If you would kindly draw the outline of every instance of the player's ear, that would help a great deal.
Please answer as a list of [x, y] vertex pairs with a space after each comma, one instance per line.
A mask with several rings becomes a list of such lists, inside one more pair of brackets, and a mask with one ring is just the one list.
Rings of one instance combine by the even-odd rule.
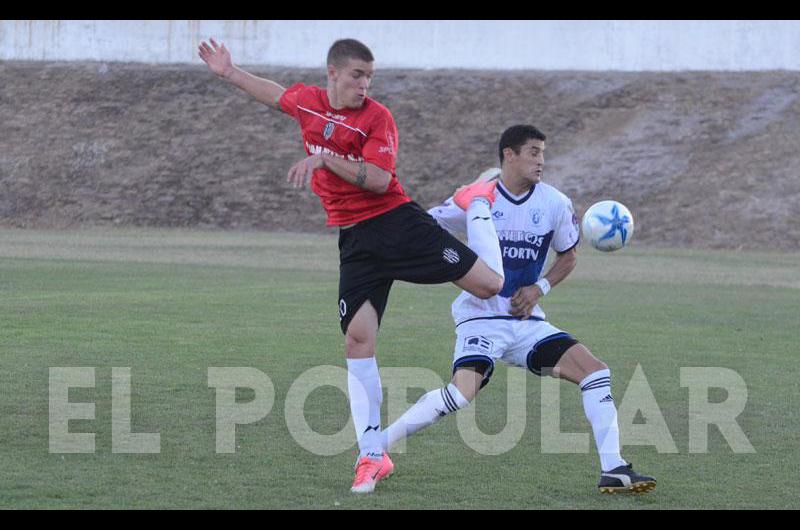
[[503, 150], [504, 160], [507, 160], [516, 154], [513, 148], [509, 147], [505, 147]]
[[336, 80], [337, 75], [337, 71], [336, 67], [332, 64], [328, 64], [327, 67], [327, 75], [329, 80], [334, 81]]

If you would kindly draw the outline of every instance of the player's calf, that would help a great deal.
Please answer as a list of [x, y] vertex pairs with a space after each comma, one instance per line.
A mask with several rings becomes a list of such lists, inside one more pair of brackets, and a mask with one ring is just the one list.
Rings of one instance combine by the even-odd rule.
[[487, 299], [498, 294], [502, 290], [504, 278], [503, 260], [498, 237], [492, 218], [491, 207], [495, 198], [496, 181], [490, 182], [479, 182], [460, 188], [453, 197], [454, 202], [460, 207], [466, 211], [467, 244], [480, 259], [457, 284], [472, 294], [482, 299]]
[[601, 370], [608, 370], [608, 366], [603, 362], [595, 357], [584, 345], [573, 339], [571, 343], [567, 342], [563, 344], [568, 347], [554, 365], [554, 375], [572, 382], [578, 384], [592, 374]]
[[611, 393], [611, 373], [606, 364], [594, 357], [587, 348], [570, 335], [562, 332], [546, 337], [534, 346], [528, 356], [528, 367], [535, 373], [541, 375], [545, 372], [574, 382], [580, 387], [585, 415], [591, 425], [602, 470], [612, 470], [628, 464], [621, 456], [616, 404]]
[[384, 451], [386, 451], [399, 440], [435, 423], [442, 418], [468, 406], [485, 383], [484, 378], [486, 372], [492, 368], [489, 361], [468, 361], [456, 369], [451, 383], [442, 388], [432, 390], [424, 395], [407, 411], [391, 425], [382, 431], [381, 438]]
[[424, 428], [432, 425], [444, 417], [468, 406], [470, 402], [458, 389], [454, 384], [450, 383], [444, 387], [433, 390], [424, 395], [397, 420], [381, 432], [381, 440], [384, 451], [388, 451], [398, 440], [405, 438]]

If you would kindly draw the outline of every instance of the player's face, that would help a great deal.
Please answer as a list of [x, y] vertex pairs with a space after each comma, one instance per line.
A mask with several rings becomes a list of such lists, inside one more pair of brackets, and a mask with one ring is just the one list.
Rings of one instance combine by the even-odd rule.
[[541, 140], [531, 139], [521, 146], [519, 154], [511, 152], [507, 158], [509, 167], [512, 174], [532, 184], [540, 182], [543, 173], [545, 142]]
[[360, 108], [363, 104], [367, 95], [368, 89], [374, 74], [374, 63], [355, 59], [349, 59], [346, 64], [339, 68], [332, 66], [329, 67], [329, 76], [334, 85], [338, 105], [349, 108]]

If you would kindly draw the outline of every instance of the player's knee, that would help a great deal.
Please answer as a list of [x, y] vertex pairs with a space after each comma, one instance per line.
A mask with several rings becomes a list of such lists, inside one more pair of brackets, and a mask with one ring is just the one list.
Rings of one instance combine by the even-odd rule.
[[498, 274], [495, 274], [492, 281], [490, 287], [491, 287], [492, 297], [498, 294], [502, 291], [504, 283], [504, 277]]
[[597, 371], [609, 369], [608, 365], [593, 355], [590, 350], [580, 343], [573, 349], [577, 356], [577, 363], [583, 368], [587, 375], [588, 375]]
[[576, 382], [582, 381], [593, 374], [603, 370], [610, 370], [606, 364], [595, 359], [594, 362], [587, 364], [581, 366], [575, 374], [575, 378]]
[[581, 381], [598, 371], [609, 370], [608, 365], [592, 355], [590, 351], [582, 345], [580, 345], [572, 350], [573, 354], [570, 360], [575, 372], [574, 377], [577, 381]]
[[375, 338], [373, 335], [365, 333], [360, 333], [356, 330], [352, 331], [349, 328], [345, 336], [345, 345], [348, 358], [365, 358], [374, 356], [375, 352]]
[[460, 363], [455, 369], [450, 385], [457, 389], [466, 402], [465, 406], [472, 402], [481, 388], [487, 384], [493, 371], [493, 367], [491, 361], [487, 359], [472, 359]]
[[477, 293], [473, 293], [480, 299], [488, 299], [493, 297], [500, 293], [503, 287], [504, 279], [503, 277], [495, 273], [493, 273], [477, 287]]

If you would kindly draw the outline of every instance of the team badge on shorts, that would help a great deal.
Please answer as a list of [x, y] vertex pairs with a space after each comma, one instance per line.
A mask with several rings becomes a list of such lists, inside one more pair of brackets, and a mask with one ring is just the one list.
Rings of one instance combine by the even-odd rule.
[[493, 345], [493, 342], [483, 336], [472, 336], [465, 338], [463, 349], [463, 352], [472, 351], [487, 355], [491, 354]]
[[344, 299], [340, 299], [339, 304], [339, 319], [341, 320], [346, 316], [347, 312], [347, 305]]
[[452, 248], [448, 247], [443, 250], [443, 259], [447, 262], [452, 264], [456, 264], [460, 261], [460, 257], [457, 251]]
[[323, 135], [326, 140], [330, 139], [334, 131], [335, 126], [334, 122], [328, 122], [325, 126], [323, 131]]

